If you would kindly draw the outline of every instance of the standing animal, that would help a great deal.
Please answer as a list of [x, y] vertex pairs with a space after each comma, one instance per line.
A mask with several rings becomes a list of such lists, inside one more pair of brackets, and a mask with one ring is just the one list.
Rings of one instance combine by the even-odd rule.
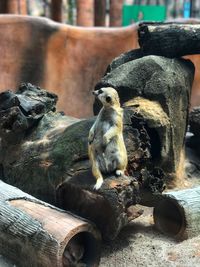
[[88, 148], [89, 156], [92, 166], [92, 173], [96, 179], [96, 183], [94, 189], [98, 190], [101, 186], [103, 182], [103, 178], [102, 173], [111, 173], [115, 171], [116, 175], [119, 176], [123, 174], [126, 169], [127, 165], [127, 154], [126, 149], [123, 138], [123, 110], [120, 106], [119, 96], [117, 92], [114, 88], [110, 87], [106, 87], [93, 92], [93, 93], [101, 102], [103, 106], [98, 115], [95, 122], [91, 128], [89, 134], [89, 140]]

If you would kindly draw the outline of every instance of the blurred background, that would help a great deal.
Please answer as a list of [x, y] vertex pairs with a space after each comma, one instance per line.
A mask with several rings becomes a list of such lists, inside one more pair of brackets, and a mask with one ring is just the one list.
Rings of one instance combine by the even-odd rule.
[[47, 17], [59, 22], [62, 22], [68, 24], [82, 26], [100, 26], [113, 27], [126, 26], [139, 21], [149, 20], [160, 21], [184, 18], [200, 18], [200, 0], [179, 0], [181, 1], [173, 0], [0, 0], [0, 13], [20, 14], [24, 15], [39, 16]]

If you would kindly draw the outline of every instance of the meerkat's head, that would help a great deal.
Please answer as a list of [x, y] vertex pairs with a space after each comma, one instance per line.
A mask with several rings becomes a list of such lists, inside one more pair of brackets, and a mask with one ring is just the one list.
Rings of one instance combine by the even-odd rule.
[[103, 105], [103, 106], [107, 107], [112, 106], [120, 106], [119, 97], [117, 92], [114, 88], [110, 87], [105, 87], [98, 90], [92, 92], [94, 93], [95, 97], [99, 99]]

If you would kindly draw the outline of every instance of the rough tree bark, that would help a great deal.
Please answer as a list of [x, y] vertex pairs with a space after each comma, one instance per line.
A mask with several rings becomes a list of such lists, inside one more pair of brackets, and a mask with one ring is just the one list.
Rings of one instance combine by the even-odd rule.
[[77, 26], [83, 26], [87, 27], [94, 26], [94, 0], [77, 0]]
[[114, 0], [110, 0], [110, 24], [109, 22], [110, 27], [121, 27], [122, 25], [122, 10], [123, 2], [125, 1], [121, 0], [117, 0], [119, 1]]
[[101, 27], [105, 26], [106, 22], [106, 0], [94, 0], [94, 26], [103, 26]]
[[[98, 227], [101, 231], [104, 239], [114, 239], [122, 227], [135, 217], [141, 215], [140, 211], [130, 212], [130, 206], [142, 202], [139, 194], [147, 192], [151, 194], [163, 191], [163, 187], [164, 175], [159, 166], [154, 167], [151, 163], [152, 153], [152, 145], [149, 134], [147, 123], [144, 118], [138, 117], [137, 110], [137, 105], [127, 106], [124, 113], [124, 134], [129, 160], [128, 171], [131, 176], [127, 177], [116, 178], [113, 174], [108, 175], [101, 189], [97, 192], [93, 190], [95, 179], [92, 175], [90, 164], [88, 158], [87, 143], [89, 130], [95, 118], [84, 120], [80, 120], [65, 116], [59, 113], [51, 112], [55, 107], [56, 96], [29, 85], [22, 85], [16, 95], [10, 92], [0, 94], [0, 120], [1, 126], [0, 131], [0, 135], [2, 139], [0, 153], [1, 175], [3, 180], [16, 186], [31, 194], [49, 202], [53, 203], [95, 222]], [[166, 127], [164, 118], [161, 113], [161, 117], [157, 116], [154, 120], [151, 116], [151, 122], [161, 127]]]
[[58, 22], [62, 22], [62, 0], [51, 0], [51, 7], [50, 5], [51, 11], [51, 19]]
[[165, 56], [171, 58], [194, 54], [200, 54], [200, 24], [186, 24], [164, 23], [160, 24], [156, 23], [141, 23], [138, 28], [139, 42], [140, 46], [142, 50], [145, 55], [158, 55]]
[[9, 14], [17, 14], [26, 15], [27, 13], [27, 7], [26, 0], [1, 0], [0, 7], [0, 13]]
[[39, 200], [10, 185], [0, 181], [0, 250], [2, 254], [12, 260], [21, 267], [58, 267], [81, 266], [98, 266], [100, 258], [100, 235], [94, 226], [87, 221], [57, 208]]
[[158, 201], [154, 209], [154, 219], [156, 227], [162, 232], [177, 238], [178, 239], [182, 239], [191, 238], [199, 234], [200, 228], [200, 218], [199, 214], [200, 206], [200, 186], [195, 188], [172, 192], [166, 193], [160, 196], [160, 201]]
[[19, 14], [19, 2], [15, 0], [8, 0], [7, 3], [7, 13], [12, 14]]

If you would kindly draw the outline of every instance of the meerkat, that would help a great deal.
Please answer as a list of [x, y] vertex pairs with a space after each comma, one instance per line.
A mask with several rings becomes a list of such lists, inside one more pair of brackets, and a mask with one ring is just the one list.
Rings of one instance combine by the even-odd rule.
[[92, 168], [92, 173], [96, 179], [96, 183], [93, 189], [97, 190], [101, 187], [103, 182], [103, 178], [102, 173], [110, 173], [115, 172], [117, 176], [121, 176], [126, 169], [127, 165], [127, 153], [123, 137], [123, 110], [120, 105], [119, 97], [117, 91], [111, 87], [107, 87], [93, 92], [96, 98], [100, 100], [103, 106], [98, 115], [95, 122], [91, 128], [89, 133], [88, 144], [88, 148], [89, 158], [91, 162]]

